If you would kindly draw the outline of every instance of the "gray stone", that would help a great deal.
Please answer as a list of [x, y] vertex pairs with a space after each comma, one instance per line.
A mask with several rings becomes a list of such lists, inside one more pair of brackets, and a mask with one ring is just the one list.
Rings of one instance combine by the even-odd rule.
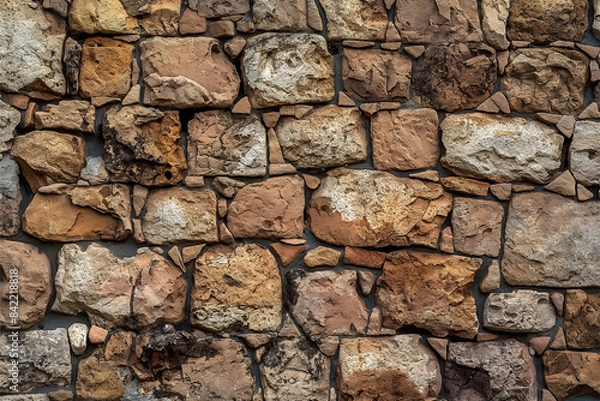
[[569, 165], [570, 169], [577, 181], [584, 185], [600, 185], [600, 122], [594, 121], [578, 121], [575, 125], [575, 129], [569, 151]]
[[3, 153], [10, 149], [9, 146], [9, 142], [14, 138], [15, 130], [21, 119], [21, 115], [18, 110], [5, 103], [0, 100], [0, 161], [2, 158], [2, 153]]
[[484, 308], [483, 321], [484, 327], [494, 330], [518, 333], [532, 333], [543, 332], [551, 329], [556, 322], [556, 313], [551, 301], [548, 293], [543, 293], [531, 290], [518, 290], [508, 293], [496, 293], [490, 294], [486, 300]]
[[201, 17], [210, 18], [224, 17], [237, 14], [241, 15], [250, 12], [250, 5], [249, 0], [229, 0], [225, 1], [221, 0], [189, 0], [189, 8], [197, 12]]
[[9, 237], [17, 234], [21, 225], [21, 221], [19, 211], [22, 199], [21, 191], [19, 181], [19, 166], [9, 154], [0, 160], [0, 237]]
[[100, 156], [92, 156], [86, 158], [86, 165], [81, 171], [80, 175], [81, 179], [88, 181], [92, 185], [98, 185], [110, 182], [109, 181], [109, 175], [104, 159]]

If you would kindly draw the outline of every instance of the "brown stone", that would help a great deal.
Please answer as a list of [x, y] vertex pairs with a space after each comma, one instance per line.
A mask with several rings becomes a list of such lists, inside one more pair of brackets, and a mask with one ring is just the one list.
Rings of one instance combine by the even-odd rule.
[[484, 293], [489, 293], [497, 290], [500, 288], [501, 280], [501, 276], [499, 264], [497, 260], [492, 260], [486, 271], [485, 275], [479, 285], [480, 291]]
[[197, 12], [194, 12], [189, 8], [184, 11], [184, 12], [180, 19], [179, 24], [179, 31], [181, 35], [186, 35], [201, 34], [205, 32], [207, 28], [206, 18], [199, 16]]
[[78, 131], [89, 133], [94, 133], [95, 129], [95, 108], [89, 102], [73, 100], [63, 100], [56, 105], [50, 104], [45, 106], [40, 110], [35, 113], [35, 129]]
[[388, 20], [387, 13], [382, 0], [377, 0], [369, 2], [364, 2], [360, 0], [320, 0], [319, 2], [323, 8], [327, 22], [327, 39], [330, 41], [339, 41], [348, 39], [353, 40], [383, 40], [385, 36]]
[[284, 267], [288, 266], [302, 253], [306, 250], [306, 244], [296, 245], [289, 245], [279, 242], [277, 243], [271, 243], [270, 246], [273, 251], [278, 257]]
[[600, 294], [593, 294], [580, 290], [567, 290], [565, 299], [564, 320], [564, 327], [567, 343], [570, 348], [582, 349], [589, 348], [600, 348], [600, 339], [597, 334], [600, 329]]
[[490, 185], [487, 183], [475, 180], [459, 177], [449, 176], [451, 177], [443, 177], [439, 179], [442, 185], [446, 190], [463, 194], [470, 195], [485, 197], [489, 190]]
[[292, 1], [286, 0], [255, 0], [253, 6], [252, 13], [256, 29], [267, 31], [302, 31], [307, 29], [307, 0], [296, 0]]
[[229, 38], [235, 36], [235, 26], [233, 21], [223, 19], [218, 21], [209, 22], [207, 29], [209, 35], [215, 38]]
[[566, 339], [563, 328], [559, 327], [550, 346], [551, 349], [560, 350], [566, 349]]
[[498, 199], [502, 201], [505, 201], [509, 200], [512, 192], [512, 185], [509, 183], [503, 183], [499, 184], [496, 184], [490, 185], [490, 190], [493, 195]]
[[594, 397], [600, 397], [600, 380], [597, 373], [600, 369], [600, 354], [593, 352], [553, 351], [549, 350], [544, 353], [543, 357], [545, 380], [547, 386], [557, 400], [561, 401], [570, 396], [583, 396], [588, 395]]
[[478, 106], [477, 105], [476, 111], [495, 114], [493, 113], [497, 113], [501, 110], [499, 108], [491, 98], [489, 98], [486, 100]]
[[364, 249], [346, 246], [344, 251], [344, 255], [343, 262], [346, 264], [377, 269], [382, 267], [385, 261], [386, 253]]
[[232, 107], [231, 112], [234, 114], [242, 114], [247, 115], [251, 114], [252, 110], [250, 103], [247, 96], [241, 99]]
[[226, 177], [215, 177], [212, 182], [213, 188], [219, 193], [228, 198], [234, 197], [238, 193], [240, 189], [247, 185], [242, 181], [236, 180]]
[[575, 179], [569, 170], [566, 170], [556, 178], [543, 188], [545, 189], [559, 194], [568, 197], [576, 197], [576, 183]]
[[264, 123], [266, 127], [270, 128], [274, 128], [277, 124], [278, 121], [280, 117], [280, 113], [275, 111], [276, 112], [266, 112], [261, 114]]
[[425, 51], [426, 50], [425, 46], [417, 45], [419, 46], [406, 46], [404, 49], [405, 52], [411, 56], [415, 60], [421, 56]]
[[439, 248], [442, 252], [449, 253], [451, 254], [455, 252], [454, 242], [454, 238], [452, 228], [449, 226], [443, 229], [440, 239]]
[[491, 95], [497, 79], [497, 69], [496, 54], [494, 49], [482, 43], [468, 43], [436, 44], [430, 45], [422, 56], [415, 61], [413, 72], [413, 98], [424, 107], [429, 107], [450, 111], [463, 110], [476, 107]]
[[105, 342], [108, 336], [108, 330], [92, 324], [91, 326], [88, 334], [88, 338], [91, 344], [101, 344]]
[[139, 18], [139, 22], [141, 34], [147, 36], [177, 36], [179, 29], [179, 25], [181, 10], [181, 0], [145, 0], [146, 4], [144, 8], [147, 13]]
[[383, 267], [383, 273], [378, 280], [375, 295], [375, 303], [382, 308], [385, 327], [399, 329], [406, 325], [425, 329], [440, 337], [455, 335], [464, 338], [475, 338], [479, 325], [472, 290], [475, 275], [482, 264], [482, 260], [458, 256], [417, 252], [397, 251], [387, 255], [388, 259]]
[[134, 34], [139, 33], [139, 28], [137, 19], [129, 15], [123, 5], [123, 2], [118, 0], [73, 0], [69, 15], [69, 26], [75, 33], [98, 34]]
[[250, 12], [250, 5], [248, 0], [232, 0], [224, 2], [221, 0], [190, 0], [188, 4], [190, 8], [198, 13], [201, 17], [210, 18], [225, 17], [231, 15], [242, 15]]
[[427, 341], [432, 348], [439, 354], [442, 359], [446, 360], [447, 358], [448, 343], [449, 343], [448, 339], [437, 338], [433, 337], [428, 337]]
[[318, 177], [306, 174], [302, 175], [307, 187], [312, 190], [315, 190], [319, 186], [321, 181]]
[[501, 245], [502, 223], [504, 215], [504, 210], [503, 205], [495, 201], [457, 197], [454, 200], [452, 218], [452, 226], [454, 238], [454, 246], [457, 251], [470, 255], [498, 257]]
[[556, 310], [559, 316], [563, 316], [564, 307], [564, 303], [565, 299], [564, 295], [558, 292], [556, 292], [551, 294], [551, 299]]
[[574, 117], [566, 115], [567, 116], [562, 116], [556, 124], [556, 126], [561, 133], [567, 138], [571, 138], [573, 134], [576, 122]]
[[182, 258], [184, 263], [187, 263], [195, 259], [202, 251], [205, 247], [207, 245], [203, 244], [199, 244], [201, 245], [196, 245], [185, 247], [182, 250]]
[[582, 185], [578, 183], [576, 187], [577, 189], [577, 199], [580, 201], [587, 201], [593, 199], [594, 195], [592, 192]]
[[600, 107], [597, 102], [592, 102], [585, 108], [583, 112], [582, 112], [578, 115], [578, 119], [582, 120], [583, 119], [599, 119], [600, 117]]
[[545, 351], [549, 344], [552, 338], [548, 336], [543, 336], [539, 337], [536, 337], [530, 338], [528, 342], [538, 355], [542, 355]]
[[334, 249], [322, 246], [315, 247], [317, 248], [309, 250], [305, 256], [303, 261], [305, 266], [311, 268], [323, 266], [335, 267], [338, 263], [342, 253]]
[[541, 397], [541, 401], [557, 401], [556, 399], [549, 390], [546, 389], [542, 389]]

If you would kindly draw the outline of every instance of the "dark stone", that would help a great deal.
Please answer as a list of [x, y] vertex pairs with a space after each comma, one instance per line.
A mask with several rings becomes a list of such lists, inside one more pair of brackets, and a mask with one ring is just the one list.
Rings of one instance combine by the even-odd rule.
[[66, 40], [65, 44], [63, 60], [65, 67], [66, 89], [66, 93], [69, 95], [77, 95], [79, 88], [79, 74], [82, 51], [82, 46], [76, 41], [70, 37]]
[[491, 400], [493, 395], [490, 376], [488, 372], [459, 365], [447, 361], [444, 373], [444, 386], [447, 398], [451, 401], [458, 400], [481, 401]]

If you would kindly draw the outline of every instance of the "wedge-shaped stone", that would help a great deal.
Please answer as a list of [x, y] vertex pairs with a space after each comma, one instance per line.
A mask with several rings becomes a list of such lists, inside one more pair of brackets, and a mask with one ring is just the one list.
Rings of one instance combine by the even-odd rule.
[[118, 0], [73, 0], [69, 15], [69, 26], [75, 33], [98, 34], [134, 34], [139, 33], [139, 28], [137, 19], [129, 15], [124, 6], [122, 1]]
[[543, 357], [545, 381], [548, 388], [557, 400], [562, 401], [568, 397], [573, 396], [590, 396], [594, 398], [600, 397], [600, 377], [597, 375], [600, 370], [600, 354], [595, 352], [554, 351], [550, 350], [544, 353]]
[[339, 168], [329, 172], [312, 196], [308, 213], [310, 218], [311, 229], [317, 238], [332, 244], [361, 247], [375, 247], [421, 245], [436, 248], [442, 225], [451, 208], [452, 196], [443, 190], [440, 184], [411, 179], [399, 178], [384, 172]]
[[546, 183], [550, 181], [561, 166], [562, 152], [564, 137], [554, 128], [537, 121], [516, 117], [512, 118], [481, 113], [449, 114], [440, 124], [442, 132], [442, 141], [446, 150], [441, 160], [443, 165], [453, 173], [476, 178], [483, 178], [501, 182], [516, 180], [527, 180], [539, 183]]
[[600, 348], [600, 339], [598, 335], [600, 331], [600, 294], [587, 293], [581, 290], [567, 290], [565, 298], [564, 313], [564, 326], [567, 343], [570, 348], [584, 349], [587, 348]]
[[508, 293], [494, 293], [489, 295], [485, 302], [483, 318], [483, 326], [489, 329], [501, 331], [521, 333], [531, 333], [547, 331], [553, 327], [556, 322], [556, 313], [551, 301], [548, 293], [543, 293], [531, 290], [518, 290]]
[[327, 39], [330, 41], [353, 40], [384, 40], [385, 34], [388, 22], [387, 13], [382, 0], [365, 1], [359, 0], [320, 0], [320, 3], [324, 10], [327, 21]]
[[594, 121], [576, 121], [572, 142], [569, 148], [569, 167], [577, 181], [584, 185], [600, 185], [600, 122]]

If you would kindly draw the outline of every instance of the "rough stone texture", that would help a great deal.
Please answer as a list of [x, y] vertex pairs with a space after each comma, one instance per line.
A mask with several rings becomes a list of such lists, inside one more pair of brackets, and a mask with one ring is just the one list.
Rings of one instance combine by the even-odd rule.
[[277, 137], [285, 161], [289, 162], [297, 168], [321, 168], [341, 166], [365, 161], [367, 157], [367, 148], [366, 121], [358, 109], [329, 105], [317, 109], [300, 119], [293, 117], [281, 117], [276, 127]]
[[600, 137], [600, 123], [595, 121], [578, 121], [575, 125], [575, 129], [569, 151], [569, 167], [577, 181], [584, 185], [600, 185], [600, 180], [600, 145], [598, 144]]
[[276, 260], [269, 251], [254, 244], [238, 245], [233, 249], [221, 246], [207, 249], [196, 261], [194, 275], [194, 285], [191, 301], [191, 323], [203, 329], [211, 331], [247, 330], [262, 331], [275, 331], [281, 323], [282, 293], [281, 280]]
[[413, 334], [379, 338], [348, 338], [341, 341], [338, 358], [337, 377], [337, 384], [340, 395], [343, 400], [383, 400], [387, 401], [400, 400], [436, 400], [441, 387], [441, 378], [440, 367], [435, 354], [423, 344], [423, 340], [421, 336]]
[[35, 128], [37, 129], [79, 131], [89, 133], [94, 133], [95, 127], [95, 116], [96, 108], [86, 101], [72, 100], [64, 100], [55, 105], [51, 104], [47, 105], [41, 110], [35, 113]]
[[10, 149], [9, 142], [14, 138], [15, 130], [21, 119], [21, 116], [18, 110], [12, 107], [5, 103], [0, 100], [0, 160], [2, 160], [2, 154]]
[[546, 44], [556, 41], [570, 41], [579, 42], [583, 39], [588, 26], [588, 9], [589, 5], [587, 0], [567, 0], [556, 2], [549, 2], [542, 0], [510, 0], [510, 14], [508, 22], [510, 40], [515, 41], [527, 41], [537, 44]]
[[126, 186], [116, 184], [87, 187], [75, 187], [65, 186], [55, 192], [37, 193], [23, 214], [23, 230], [29, 234], [45, 241], [70, 242], [74, 241], [104, 239], [109, 240], [122, 240], [132, 234], [130, 189]]
[[383, 267], [383, 273], [378, 280], [375, 295], [375, 302], [382, 309], [384, 327], [399, 329], [406, 325], [425, 329], [440, 337], [444, 337], [450, 334], [465, 338], [474, 338], [478, 329], [478, 321], [475, 302], [472, 293], [472, 287], [476, 273], [481, 266], [482, 260], [459, 256], [417, 252], [397, 251], [387, 255], [387, 260]]
[[515, 180], [528, 180], [538, 183], [546, 183], [552, 179], [561, 166], [562, 150], [564, 138], [556, 129], [540, 122], [519, 117], [508, 117], [479, 113], [447, 115], [440, 125], [445, 152], [441, 160], [444, 167], [457, 174], [503, 182]]
[[53, 131], [34, 131], [27, 134], [16, 137], [12, 147], [11, 154], [19, 165], [32, 191], [36, 192], [41, 187], [55, 182], [68, 183], [76, 183], [79, 177], [80, 172], [85, 163], [85, 145], [84, 140], [76, 136], [58, 133]]
[[506, 239], [502, 267], [505, 280], [511, 285], [521, 285], [551, 287], [590, 287], [600, 285], [600, 274], [597, 269], [596, 256], [600, 250], [600, 242], [595, 229], [600, 222], [600, 203], [591, 201], [584, 203], [555, 194], [544, 192], [513, 194], [509, 209], [505, 235]]
[[571, 348], [583, 349], [588, 348], [600, 348], [600, 338], [597, 336], [600, 329], [600, 294], [593, 294], [587, 293], [581, 290], [566, 290], [564, 314], [564, 326], [567, 344]]
[[179, 23], [182, 3], [181, 0], [149, 0], [144, 8], [147, 8], [148, 14], [139, 19], [140, 30], [142, 35], [153, 36], [177, 36], [179, 29]]
[[[0, 328], [8, 331], [10, 326], [19, 326], [23, 329], [27, 329], [38, 323], [43, 319], [52, 294], [52, 270], [49, 258], [35, 246], [14, 241], [0, 240], [0, 272], [2, 272], [2, 279], [0, 283], [0, 290], [2, 294], [0, 301]], [[18, 300], [18, 319], [11, 319], [12, 305], [14, 300]], [[18, 278], [18, 289], [10, 285], [10, 278]], [[13, 274], [16, 269], [17, 275]]]
[[46, 91], [64, 95], [66, 90], [65, 78], [62, 72], [62, 65], [63, 43], [65, 39], [65, 26], [56, 21], [52, 23], [52, 18], [47, 19], [41, 7], [31, 7], [27, 4], [20, 1], [8, 0], [0, 0], [0, 7], [2, 11], [0, 17], [0, 41], [3, 45], [0, 55], [0, 89], [11, 92], [17, 92], [22, 89], [26, 89]]
[[404, 43], [457, 42], [480, 42], [482, 38], [477, 4], [477, 0], [459, 0], [455, 1], [445, 0], [397, 0], [396, 5], [396, 11], [395, 22]]
[[64, 245], [58, 253], [58, 270], [56, 276], [56, 299], [52, 309], [57, 312], [71, 314], [86, 313], [92, 323], [108, 329], [119, 327], [148, 327], [163, 323], [179, 324], [185, 318], [185, 298], [187, 290], [186, 280], [179, 268], [170, 263], [164, 258], [148, 249], [143, 249], [135, 256], [127, 258], [118, 258], [109, 249], [93, 242], [86, 250], [75, 244]]
[[382, 0], [367, 1], [357, 0], [320, 0], [319, 2], [324, 9], [327, 25], [327, 39], [330, 41], [353, 40], [382, 40], [384, 39], [388, 21], [387, 14]]
[[86, 166], [82, 169], [80, 174], [80, 178], [87, 181], [90, 185], [98, 185], [109, 182], [109, 176], [104, 159], [100, 156], [96, 156], [92, 157], [86, 157]]
[[538, 392], [537, 375], [533, 359], [529, 353], [526, 345], [513, 339], [500, 341], [475, 343], [460, 342], [449, 344], [448, 360], [444, 373], [446, 396], [449, 401], [484, 401], [488, 400], [501, 401], [537, 401]]
[[216, 217], [217, 201], [214, 192], [207, 190], [192, 190], [180, 187], [161, 189], [151, 191], [146, 202], [146, 210], [142, 218], [143, 231], [147, 242], [152, 244], [163, 245], [184, 241], [218, 242]]
[[70, 346], [72, 351], [74, 355], [80, 355], [84, 353], [87, 347], [87, 339], [89, 330], [85, 323], [75, 323], [70, 325], [68, 329], [68, 334]]
[[500, 268], [499, 264], [497, 260], [492, 260], [492, 261], [479, 285], [480, 292], [487, 293], [498, 290], [500, 288], [501, 280], [501, 275]]
[[373, 49], [366, 50], [350, 49], [344, 49], [342, 57], [342, 76], [344, 90], [352, 99], [365, 102], [390, 101], [406, 102], [410, 96], [410, 90], [412, 66], [412, 59], [407, 56], [383, 50]]
[[253, 107], [260, 108], [290, 104], [301, 103], [327, 102], [333, 100], [335, 95], [334, 82], [333, 57], [328, 53], [326, 40], [321, 36], [313, 34], [280, 34], [266, 33], [248, 39], [245, 51], [241, 62], [241, 66], [246, 92]]
[[72, 38], [68, 37], [65, 42], [64, 47], [64, 51], [63, 62], [65, 67], [66, 91], [66, 95], [76, 95], [79, 90], [79, 74], [82, 52], [82, 45]]
[[381, 111], [373, 115], [371, 119], [371, 136], [373, 152], [373, 163], [375, 168], [379, 170], [414, 170], [435, 167], [439, 156], [438, 121], [438, 116], [436, 110], [423, 108], [425, 109], [401, 109], [390, 111]]
[[518, 49], [510, 52], [509, 63], [506, 67], [505, 73], [500, 80], [501, 91], [505, 94], [509, 102], [511, 110], [524, 113], [534, 113], [541, 112], [563, 114], [575, 114], [580, 113], [584, 105], [584, 90], [587, 83], [587, 77], [588, 59], [584, 54], [574, 50], [553, 48], [536, 48], [534, 49]]
[[598, 38], [600, 37], [600, 2], [597, 0], [592, 1], [593, 7], [593, 13], [594, 17], [593, 22], [592, 31], [595, 37]]
[[[122, 355], [129, 356], [129, 350], [120, 349], [119, 361], [114, 360], [112, 352], [98, 347], [90, 356], [84, 359], [79, 362], [76, 384], [76, 398], [83, 401], [104, 400], [118, 400], [123, 398], [125, 391], [125, 385], [131, 378], [131, 373], [122, 359]], [[128, 332], [120, 332], [124, 334]]]
[[104, 114], [103, 123], [103, 131], [106, 167], [110, 173], [113, 181], [124, 182], [133, 182], [145, 185], [173, 185], [183, 180], [186, 172], [187, 166], [180, 136], [181, 126], [178, 111], [161, 111], [157, 109], [134, 105], [120, 108], [116, 106], [111, 108]]
[[556, 321], [556, 313], [551, 301], [548, 293], [543, 293], [531, 290], [517, 290], [509, 293], [498, 293], [490, 294], [486, 300], [484, 308], [483, 321], [484, 327], [494, 330], [510, 332], [525, 333], [533, 333], [546, 331], [552, 328]]
[[188, 146], [189, 174], [208, 176], [222, 175], [247, 177], [262, 176], [266, 175], [267, 157], [267, 150], [266, 129], [256, 116], [239, 116], [227, 111], [209, 111], [197, 113], [188, 124]]
[[429, 107], [450, 111], [463, 110], [473, 108], [479, 105], [491, 95], [497, 79], [497, 68], [496, 53], [494, 49], [482, 43], [469, 42], [471, 43], [433, 44], [427, 47], [423, 55], [415, 61], [413, 72], [413, 98], [424, 107]]
[[144, 81], [144, 97], [143, 102], [148, 105], [181, 108], [195, 108], [208, 106], [221, 108], [230, 107], [237, 97], [240, 84], [238, 73], [233, 65], [222, 51], [216, 39], [205, 37], [194, 37], [174, 38], [154, 37], [140, 43], [142, 68]]
[[249, 0], [230, 0], [226, 1], [220, 0], [189, 0], [189, 7], [198, 13], [201, 17], [210, 18], [222, 17], [230, 15], [235, 15], [237, 14], [242, 15], [248, 13], [250, 10]]
[[322, 246], [317, 247], [307, 252], [305, 256], [303, 261], [304, 265], [310, 268], [318, 267], [323, 266], [328, 266], [333, 267], [337, 265], [341, 256], [341, 252], [334, 249]]
[[504, 213], [503, 205], [495, 201], [456, 197], [454, 199], [452, 217], [452, 227], [454, 244], [455, 250], [469, 255], [498, 257], [501, 246], [502, 224]]
[[[36, 388], [51, 386], [69, 386], [71, 382], [71, 360], [69, 344], [66, 329], [60, 328], [53, 330], [35, 330], [19, 333], [19, 355], [18, 360], [19, 374], [18, 391], [26, 392]], [[12, 341], [6, 333], [0, 337], [0, 393], [9, 392], [10, 383], [8, 379], [10, 375], [9, 370], [12, 365], [10, 353]]]
[[443, 222], [451, 208], [452, 196], [445, 192], [439, 184], [404, 178], [398, 178], [388, 173], [365, 170], [350, 170], [343, 167], [329, 172], [317, 190], [313, 192], [308, 213], [311, 221], [311, 229], [317, 238], [332, 244], [362, 247], [374, 247], [420, 245], [436, 247]]
[[251, 184], [241, 188], [230, 205], [227, 216], [227, 226], [235, 238], [264, 238], [268, 239], [291, 238], [301, 238], [304, 228], [304, 182], [299, 176], [283, 176], [268, 179], [258, 183]]
[[545, 380], [547, 386], [557, 400], [561, 401], [570, 396], [583, 396], [587, 395], [595, 398], [600, 396], [600, 384], [598, 374], [597, 374], [600, 369], [600, 354], [590, 352], [556, 351], [549, 350], [545, 352], [543, 356]]
[[481, 7], [482, 18], [481, 23], [485, 38], [490, 45], [495, 48], [501, 50], [507, 49], [509, 47], [510, 43], [507, 38], [507, 24], [511, 4], [511, 0], [482, 0]]
[[139, 28], [137, 20], [128, 14], [121, 0], [73, 0], [69, 15], [69, 25], [75, 33], [98, 34], [135, 34], [139, 32]]
[[345, 335], [364, 334], [367, 327], [369, 314], [364, 302], [357, 293], [357, 275], [355, 271], [346, 270], [341, 273], [330, 271], [307, 272], [297, 269], [289, 271], [286, 277], [288, 283], [289, 301], [293, 317], [307, 335]]
[[19, 167], [12, 157], [7, 155], [0, 160], [0, 237], [9, 237], [17, 235], [21, 226], [20, 209], [22, 199], [21, 190], [19, 182]]
[[347, 264], [371, 268], [381, 268], [385, 261], [386, 255], [384, 252], [372, 251], [364, 249], [346, 246], [344, 252], [344, 257], [343, 262]]
[[253, 5], [252, 9], [255, 28], [260, 30], [271, 31], [302, 31], [307, 29], [307, 0], [296, 0], [292, 1], [286, 0], [256, 0]]

